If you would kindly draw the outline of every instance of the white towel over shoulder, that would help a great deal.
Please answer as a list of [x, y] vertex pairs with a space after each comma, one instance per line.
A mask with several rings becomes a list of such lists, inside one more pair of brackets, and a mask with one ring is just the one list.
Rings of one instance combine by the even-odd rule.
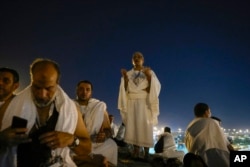
[[[30, 131], [33, 126], [35, 122], [36, 116], [36, 107], [32, 99], [31, 86], [29, 86], [26, 88], [12, 100], [7, 109], [4, 116], [2, 126], [2, 130], [10, 126], [12, 121], [12, 117], [15, 115], [24, 118], [28, 120], [28, 124], [27, 127]], [[58, 84], [58, 86], [56, 94], [55, 103], [56, 108], [59, 113], [59, 115], [55, 130], [69, 133], [73, 134], [75, 130], [77, 123], [78, 116], [77, 111], [75, 104], [62, 89]], [[5, 155], [0, 155], [0, 166], [16, 167], [16, 147], [12, 147], [7, 151]], [[72, 160], [69, 155], [70, 149], [67, 147], [63, 148], [59, 148], [55, 150], [56, 155], [61, 155], [68, 166], [72, 167], [76, 166]]]

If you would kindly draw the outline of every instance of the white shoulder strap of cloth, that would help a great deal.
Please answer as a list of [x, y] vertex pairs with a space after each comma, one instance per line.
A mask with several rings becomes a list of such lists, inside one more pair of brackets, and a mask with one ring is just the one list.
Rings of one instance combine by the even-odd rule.
[[98, 133], [102, 125], [104, 117], [104, 110], [105, 112], [107, 108], [105, 103], [96, 99], [92, 98], [89, 101], [87, 108], [88, 111], [87, 111], [85, 115], [84, 120], [86, 124], [86, 128], [87, 128], [90, 135]]

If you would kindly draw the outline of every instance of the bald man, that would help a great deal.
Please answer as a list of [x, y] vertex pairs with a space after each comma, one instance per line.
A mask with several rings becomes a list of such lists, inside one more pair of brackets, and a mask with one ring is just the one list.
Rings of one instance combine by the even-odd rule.
[[[28, 133], [27, 133], [32, 140], [32, 142], [19, 145], [17, 151], [17, 166], [60, 166], [62, 165], [74, 167], [76, 166], [71, 156], [71, 153], [81, 156], [87, 156], [91, 151], [91, 142], [82, 118], [74, 103], [67, 95], [59, 85], [60, 75], [60, 70], [58, 64], [52, 60], [44, 59], [37, 59], [31, 64], [30, 68], [31, 84], [20, 93], [11, 103], [8, 109], [10, 113], [7, 119], [11, 119], [14, 114], [28, 120]], [[7, 122], [4, 126], [10, 126]], [[13, 158], [13, 166], [16, 166]]]

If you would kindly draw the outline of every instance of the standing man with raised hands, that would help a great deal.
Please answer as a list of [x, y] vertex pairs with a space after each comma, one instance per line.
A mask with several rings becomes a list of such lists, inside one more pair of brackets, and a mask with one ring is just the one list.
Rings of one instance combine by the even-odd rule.
[[144, 55], [140, 52], [135, 52], [132, 57], [133, 68], [128, 71], [125, 69], [121, 69], [121, 74], [122, 74], [119, 92], [118, 101], [118, 108], [121, 114], [122, 120], [126, 127], [125, 136], [124, 138], [125, 142], [134, 145], [134, 151], [132, 156], [136, 159], [140, 159], [139, 155], [140, 147], [144, 147], [144, 155], [143, 159], [147, 161], [149, 154], [149, 148], [154, 146], [153, 135], [153, 126], [158, 123], [159, 107], [159, 100], [158, 98], [160, 93], [161, 85], [154, 71], [150, 68], [144, 66]]

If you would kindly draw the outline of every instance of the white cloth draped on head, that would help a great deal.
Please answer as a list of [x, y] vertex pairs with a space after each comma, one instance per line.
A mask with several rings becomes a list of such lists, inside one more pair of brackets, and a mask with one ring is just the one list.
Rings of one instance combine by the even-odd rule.
[[[12, 121], [12, 117], [15, 115], [24, 118], [28, 120], [28, 124], [27, 127], [29, 132], [35, 123], [36, 117], [36, 107], [33, 101], [32, 97], [31, 86], [28, 86], [13, 99], [9, 105], [5, 113], [1, 129], [2, 130], [10, 126]], [[74, 134], [75, 130], [77, 124], [78, 116], [77, 110], [75, 104], [62, 89], [58, 84], [55, 99], [55, 106], [59, 114], [57, 123], [55, 129], [57, 131], [68, 132], [66, 133]], [[6, 166], [11, 167], [16, 165], [16, 155], [12, 155], [16, 153], [16, 147], [12, 147], [6, 154], [5, 158], [0, 159], [0, 166]], [[55, 151], [56, 155], [61, 155], [68, 166], [74, 167], [76, 166], [72, 160], [69, 155], [70, 149], [67, 147], [63, 148], [57, 148]]]

